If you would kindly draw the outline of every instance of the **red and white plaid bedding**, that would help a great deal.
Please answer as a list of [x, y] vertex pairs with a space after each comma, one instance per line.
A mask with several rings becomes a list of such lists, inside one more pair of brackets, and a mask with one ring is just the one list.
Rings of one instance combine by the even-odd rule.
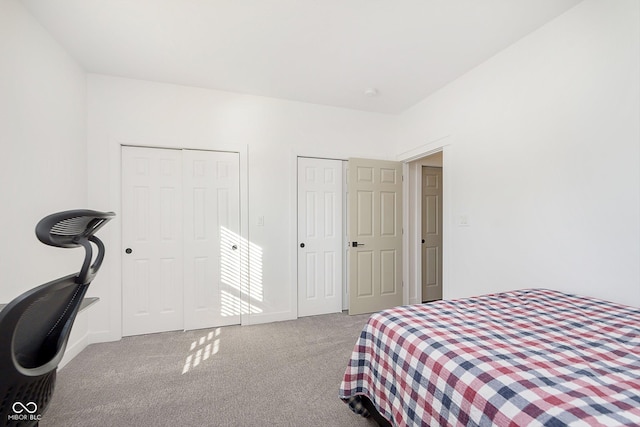
[[357, 341], [338, 394], [353, 408], [360, 395], [367, 396], [383, 416], [397, 426], [622, 426], [640, 426], [640, 309], [595, 299], [541, 289], [533, 289], [487, 295], [466, 299], [398, 307], [372, 315]]

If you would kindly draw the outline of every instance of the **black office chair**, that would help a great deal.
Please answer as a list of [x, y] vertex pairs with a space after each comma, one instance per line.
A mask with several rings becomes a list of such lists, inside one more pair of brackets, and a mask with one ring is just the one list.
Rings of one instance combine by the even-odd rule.
[[[47, 408], [53, 393], [57, 367], [63, 356], [74, 320], [88, 287], [100, 268], [104, 257], [104, 244], [93, 234], [116, 215], [110, 211], [106, 213], [88, 210], [71, 210], [50, 215], [42, 219], [36, 226], [36, 235], [41, 242], [53, 246], [65, 248], [84, 247], [86, 256], [79, 273], [65, 276], [29, 290], [16, 298], [0, 311], [0, 425], [15, 426], [36, 426]], [[93, 257], [92, 242], [97, 248], [97, 255]]]

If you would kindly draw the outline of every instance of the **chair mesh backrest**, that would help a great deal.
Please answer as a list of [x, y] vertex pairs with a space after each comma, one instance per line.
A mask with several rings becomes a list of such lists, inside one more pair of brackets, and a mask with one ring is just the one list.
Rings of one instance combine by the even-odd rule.
[[70, 329], [86, 290], [86, 286], [77, 284], [75, 274], [48, 283], [48, 288], [34, 298], [25, 309], [14, 330], [13, 343], [13, 351], [16, 362], [24, 368], [36, 368], [49, 362], [62, 350], [68, 336], [66, 328]]

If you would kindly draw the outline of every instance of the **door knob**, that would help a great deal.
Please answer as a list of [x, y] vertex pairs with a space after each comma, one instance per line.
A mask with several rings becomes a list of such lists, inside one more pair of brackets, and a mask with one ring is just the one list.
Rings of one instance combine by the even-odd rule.
[[354, 247], [362, 246], [365, 244], [359, 243], [354, 241], [354, 242], [351, 243], [351, 246]]
[[422, 243], [424, 244], [425, 243], [425, 239], [422, 239]]
[[125, 251], [127, 254], [131, 254], [132, 253], [132, 249], [130, 248], [126, 248]]
[[301, 243], [300, 246], [302, 248], [306, 247], [305, 246], [305, 243]]
[[234, 244], [232, 247], [232, 251], [233, 249], [234, 251], [238, 249], [238, 246]]

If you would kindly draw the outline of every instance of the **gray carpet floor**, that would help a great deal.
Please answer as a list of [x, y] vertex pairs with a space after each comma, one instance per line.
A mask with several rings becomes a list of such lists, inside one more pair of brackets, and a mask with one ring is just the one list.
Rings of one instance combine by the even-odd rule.
[[124, 338], [117, 342], [90, 345], [59, 372], [53, 399], [41, 422], [41, 427], [60, 426], [354, 426], [375, 426], [374, 421], [354, 415], [338, 397], [339, 385], [355, 342], [369, 315], [350, 316], [340, 313], [254, 326], [233, 326], [184, 332], [172, 332]]

